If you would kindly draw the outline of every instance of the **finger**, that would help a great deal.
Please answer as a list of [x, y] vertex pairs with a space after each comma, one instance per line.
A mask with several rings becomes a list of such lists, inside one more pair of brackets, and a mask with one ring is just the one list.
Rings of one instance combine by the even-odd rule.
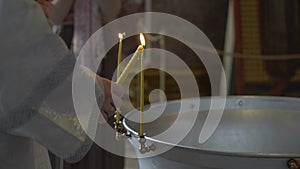
[[115, 111], [115, 106], [112, 105], [111, 102], [112, 104], [112, 100], [113, 99], [109, 98], [105, 100], [101, 108], [103, 110], [106, 112], [111, 112]]
[[106, 120], [115, 114], [115, 111], [111, 111], [109, 112], [102, 110], [101, 109], [101, 113], [104, 119]]
[[116, 108], [114, 104], [113, 103], [111, 98], [107, 99], [106, 98], [105, 104], [103, 104], [102, 108], [104, 112], [105, 112], [108, 117], [109, 117], [115, 114]]
[[106, 112], [107, 118], [111, 118], [110, 117], [115, 115], [115, 111], [109, 111], [111, 112]]

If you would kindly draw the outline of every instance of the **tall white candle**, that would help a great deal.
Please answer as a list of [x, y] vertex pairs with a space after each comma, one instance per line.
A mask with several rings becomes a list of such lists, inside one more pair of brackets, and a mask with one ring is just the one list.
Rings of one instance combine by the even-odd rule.
[[[140, 137], [143, 137], [145, 135], [144, 132], [144, 69], [143, 71], [144, 67], [144, 53], [142, 49], [141, 51], [140, 64], [141, 68], [140, 73], [140, 133]], [[140, 40], [142, 45], [145, 46], [145, 39], [143, 35], [144, 34], [140, 34]]]
[[144, 136], [144, 69], [143, 71], [144, 65], [144, 53], [142, 50], [141, 55], [140, 62], [141, 66], [140, 79], [140, 136]]

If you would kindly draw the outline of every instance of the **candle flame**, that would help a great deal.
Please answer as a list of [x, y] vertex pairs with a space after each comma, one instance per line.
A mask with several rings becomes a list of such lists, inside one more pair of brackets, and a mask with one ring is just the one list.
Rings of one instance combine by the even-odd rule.
[[140, 39], [141, 45], [145, 46], [146, 44], [145, 38], [143, 34], [141, 32], [140, 34]]
[[120, 40], [123, 40], [125, 35], [125, 31], [124, 33], [119, 33], [118, 36]]

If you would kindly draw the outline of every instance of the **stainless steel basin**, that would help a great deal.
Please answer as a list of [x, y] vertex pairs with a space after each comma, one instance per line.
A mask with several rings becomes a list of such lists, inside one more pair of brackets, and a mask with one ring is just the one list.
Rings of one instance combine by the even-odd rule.
[[[285, 169], [289, 168], [287, 162], [292, 159], [300, 162], [300, 99], [296, 98], [270, 97], [242, 96], [240, 97], [227, 97], [224, 113], [221, 121], [218, 127], [214, 133], [205, 143], [201, 144], [198, 141], [199, 135], [207, 115], [208, 110], [212, 99], [217, 99], [213, 97], [201, 98], [200, 109], [196, 121], [187, 136], [177, 145], [168, 151], [160, 155], [147, 158], [139, 158], [139, 164], [141, 169], [151, 169], [155, 168], [160, 169], [189, 169], [209, 168], [232, 169]], [[145, 131], [149, 141], [156, 145], [157, 149], [173, 146], [165, 140], [161, 140], [150, 138], [166, 130], [173, 123], [177, 116], [181, 100], [175, 100], [167, 103], [166, 109], [160, 117], [154, 121], [145, 124]], [[139, 125], [129, 120], [124, 120], [125, 127], [135, 135], [139, 128]], [[184, 125], [193, 120], [189, 118], [189, 112], [184, 112], [187, 117], [182, 119]], [[139, 112], [134, 111], [125, 116], [129, 118]], [[192, 101], [200, 98], [191, 98], [183, 100], [187, 101]], [[173, 138], [168, 138], [171, 143]], [[180, 129], [177, 134], [180, 134]], [[131, 143], [136, 144], [136, 142]]]

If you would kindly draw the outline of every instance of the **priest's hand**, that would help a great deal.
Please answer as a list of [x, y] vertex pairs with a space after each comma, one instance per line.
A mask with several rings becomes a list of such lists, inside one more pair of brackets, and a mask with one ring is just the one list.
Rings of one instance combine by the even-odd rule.
[[116, 108], [117, 107], [121, 107], [122, 105], [122, 101], [121, 97], [123, 96], [124, 92], [123, 88], [119, 85], [116, 83], [104, 78], [100, 77], [98, 77], [98, 80], [101, 80], [103, 85], [104, 93], [104, 101], [101, 108], [101, 113], [106, 120], [110, 117], [114, 115]]

